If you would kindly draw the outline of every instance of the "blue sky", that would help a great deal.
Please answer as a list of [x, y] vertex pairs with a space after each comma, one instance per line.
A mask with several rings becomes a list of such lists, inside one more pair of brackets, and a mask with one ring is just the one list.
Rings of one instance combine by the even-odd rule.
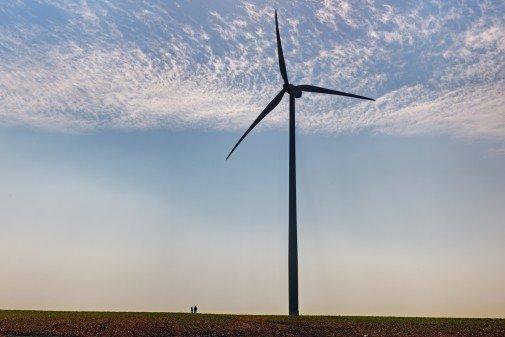
[[236, 140], [280, 87], [274, 41], [273, 8], [278, 9], [288, 71], [293, 83], [321, 85], [378, 98], [375, 103], [306, 95], [297, 104], [300, 273], [300, 306], [303, 313], [465, 316], [505, 316], [504, 256], [505, 146], [504, 5], [497, 2], [364, 2], [326, 1], [322, 2], [176, 1], [170, 2], [48, 1], [23, 1], [0, 4], [0, 184], [1, 262], [0, 300], [6, 308], [117, 310], [184, 310], [197, 303], [204, 311], [223, 312], [285, 313], [287, 302], [287, 102], [280, 104], [240, 147], [229, 162], [223, 160]]

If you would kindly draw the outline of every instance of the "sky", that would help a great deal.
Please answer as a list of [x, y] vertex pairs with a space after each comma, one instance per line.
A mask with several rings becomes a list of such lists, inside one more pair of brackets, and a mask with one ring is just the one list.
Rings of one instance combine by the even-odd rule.
[[287, 238], [288, 146], [286, 98], [247, 138], [228, 161], [224, 160], [232, 145], [282, 86], [276, 56], [273, 11], [277, 7], [288, 73], [292, 83], [324, 86], [376, 98], [376, 103], [306, 93], [297, 102], [297, 146], [300, 312], [309, 314], [490, 317], [505, 317], [505, 105], [505, 4], [499, 1], [425, 1], [421, 3], [370, 1], [104, 1], [12, 1], [0, 3], [0, 297], [1, 309], [186, 311], [196, 303], [202, 312], [287, 313]]

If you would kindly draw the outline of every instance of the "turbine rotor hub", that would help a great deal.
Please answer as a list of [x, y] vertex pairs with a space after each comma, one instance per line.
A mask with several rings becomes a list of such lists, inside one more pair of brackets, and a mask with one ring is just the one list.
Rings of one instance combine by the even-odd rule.
[[284, 90], [291, 95], [294, 95], [295, 98], [300, 98], [302, 95], [302, 89], [301, 91], [298, 87], [291, 84], [286, 84], [286, 82], [283, 86]]

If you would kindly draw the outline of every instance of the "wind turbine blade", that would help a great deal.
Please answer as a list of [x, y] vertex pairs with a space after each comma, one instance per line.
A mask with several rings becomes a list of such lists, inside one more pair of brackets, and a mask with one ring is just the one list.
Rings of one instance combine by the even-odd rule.
[[283, 88], [265, 108], [251, 125], [242, 136], [235, 145], [230, 152], [226, 158], [226, 160], [227, 160], [242, 141], [255, 126], [267, 115], [280, 103], [285, 92]]
[[310, 85], [299, 85], [298, 88], [303, 91], [308, 92], [320, 93], [336, 95], [343, 96], [351, 97], [355, 98], [368, 100], [375, 101], [375, 99], [349, 93], [338, 91], [324, 88]]
[[276, 33], [277, 44], [278, 54], [279, 64], [281, 75], [284, 81], [284, 83], [289, 84], [288, 79], [286, 67], [283, 53], [280, 35], [279, 30], [277, 14], [277, 12], [275, 9], [275, 13]]

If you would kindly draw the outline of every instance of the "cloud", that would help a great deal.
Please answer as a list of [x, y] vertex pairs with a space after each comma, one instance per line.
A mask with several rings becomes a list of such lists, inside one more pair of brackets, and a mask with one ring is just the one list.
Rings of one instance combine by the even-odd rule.
[[503, 148], [492, 148], [487, 151], [487, 154], [490, 156], [494, 156], [498, 157], [505, 156], [505, 147], [501, 147]]
[[[0, 125], [24, 125], [61, 132], [92, 132], [105, 129], [191, 128], [225, 130], [239, 130], [247, 126], [280, 88], [274, 41], [273, 12], [269, 6], [256, 2], [197, 2], [127, 1], [119, 3], [110, 1], [78, 2], [50, 0], [44, 3], [8, 2], [0, 7]], [[392, 6], [374, 1], [353, 2], [328, 0], [323, 2], [279, 2], [281, 29], [290, 78], [294, 83], [313, 83], [379, 98], [376, 103], [306, 94], [300, 102], [298, 125], [306, 132], [338, 133], [365, 130], [393, 134], [441, 133], [464, 139], [483, 139], [501, 143], [505, 141], [505, 24], [502, 14], [505, 6], [492, 3], [457, 3], [436, 1]], [[268, 127], [284, 126], [287, 115], [284, 111], [274, 113], [264, 121]]]

